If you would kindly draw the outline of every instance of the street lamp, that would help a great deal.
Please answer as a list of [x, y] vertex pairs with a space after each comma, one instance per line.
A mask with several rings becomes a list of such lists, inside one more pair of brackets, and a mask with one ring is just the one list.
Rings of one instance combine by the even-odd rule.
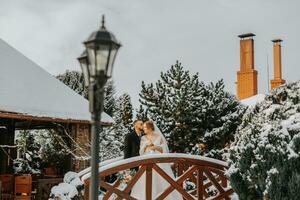
[[99, 30], [94, 31], [84, 43], [86, 49], [85, 50], [78, 59], [82, 69], [84, 77], [85, 85], [89, 90], [89, 107], [91, 114], [91, 145], [92, 143], [91, 152], [91, 174], [90, 195], [90, 199], [94, 200], [98, 199], [99, 191], [98, 167], [99, 165], [99, 135], [101, 128], [101, 122], [100, 124], [102, 109], [103, 111], [104, 91], [104, 87], [107, 81], [112, 75], [113, 66], [118, 50], [121, 45], [117, 40], [115, 36], [110, 32], [106, 30], [105, 25], [104, 14], [102, 17], [102, 24]]

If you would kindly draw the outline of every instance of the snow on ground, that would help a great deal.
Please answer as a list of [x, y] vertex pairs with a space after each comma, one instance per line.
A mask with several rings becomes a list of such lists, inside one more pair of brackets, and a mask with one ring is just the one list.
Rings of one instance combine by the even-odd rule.
[[[84, 120], [90, 120], [89, 105], [88, 101], [61, 82], [42, 68], [19, 52], [2, 40], [0, 38], [0, 111], [24, 114], [39, 117], [46, 117], [63, 119]], [[102, 121], [105, 122], [112, 123], [113, 119], [103, 112], [102, 117]]]

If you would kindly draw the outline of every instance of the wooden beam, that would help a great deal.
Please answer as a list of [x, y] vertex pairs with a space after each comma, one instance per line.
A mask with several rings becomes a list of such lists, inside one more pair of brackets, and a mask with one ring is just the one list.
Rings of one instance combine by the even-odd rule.
[[[157, 173], [163, 177], [167, 182], [169, 182], [170, 185], [180, 193], [181, 193], [181, 194], [185, 199], [190, 200], [194, 200], [194, 198], [188, 193], [184, 190], [178, 182], [179, 181], [175, 181], [167, 174], [166, 173], [166, 172], [161, 169], [158, 165], [154, 164], [153, 167]], [[162, 197], [160, 196], [156, 199], [162, 199]], [[170, 192], [166, 195], [168, 195], [172, 192]]]
[[197, 194], [198, 200], [202, 200], [203, 199], [204, 191], [203, 183], [204, 179], [203, 172], [202, 168], [198, 168], [197, 171]]
[[223, 193], [212, 199], [215, 200], [221, 200], [225, 198], [226, 199], [230, 199], [229, 196], [230, 195], [234, 193], [234, 190], [232, 189], [230, 189], [223, 192]]
[[[102, 200], [109, 200], [109, 199], [113, 193], [113, 190], [111, 190], [107, 191], [107, 192], [103, 198]], [[120, 179], [118, 179], [113, 185], [114, 189], [115, 188], [119, 186], [121, 182], [120, 183]], [[118, 197], [118, 198], [122, 199], [119, 197]]]
[[146, 200], [152, 200], [152, 166], [150, 163], [148, 166], [147, 164], [146, 171], [146, 186], [145, 184], [146, 190]]
[[211, 172], [206, 169], [204, 169], [204, 172], [209, 179], [215, 186], [219, 191], [220, 193], [223, 192], [224, 192], [224, 190], [220, 185], [213, 175], [212, 174]]
[[131, 200], [138, 200], [130, 196], [126, 193], [115, 188], [111, 185], [103, 181], [100, 181], [100, 186], [108, 190], [110, 190], [114, 193], [123, 198]]
[[[194, 167], [189, 168], [185, 173], [178, 178], [176, 182], [181, 185], [184, 181], [192, 175], [193, 175], [194, 171], [198, 168], [196, 166], [192, 166]], [[171, 185], [156, 199], [161, 200], [162, 200], [166, 198], [168, 194], [170, 194], [175, 188]]]
[[132, 188], [139, 179], [144, 173], [146, 170], [146, 166], [142, 166], [138, 171], [133, 178], [128, 184], [126, 188], [125, 187], [124, 192], [129, 193]]
[[[89, 124], [92, 123], [88, 120], [84, 120], [68, 119], [55, 118], [47, 117], [42, 117], [29, 115], [17, 113], [3, 112], [0, 111], [0, 118], [13, 119], [25, 119], [39, 121], [53, 122], [64, 123], [85, 124]], [[100, 123], [104, 126], [111, 126], [112, 124], [113, 123], [102, 122]]]
[[[144, 173], [146, 171], [146, 167], [145, 165], [141, 167], [135, 175], [132, 180], [131, 180], [123, 191], [126, 193], [129, 193], [132, 188], [139, 179]], [[121, 197], [119, 197], [115, 200], [121, 200]]]

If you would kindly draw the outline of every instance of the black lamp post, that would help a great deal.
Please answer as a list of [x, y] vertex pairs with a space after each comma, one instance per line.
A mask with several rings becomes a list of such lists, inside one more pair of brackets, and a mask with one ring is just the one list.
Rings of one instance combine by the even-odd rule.
[[90, 195], [90, 199], [94, 200], [98, 199], [99, 191], [98, 167], [99, 165], [99, 134], [101, 130], [101, 124], [100, 122], [103, 109], [104, 91], [104, 87], [107, 81], [112, 75], [113, 66], [118, 50], [121, 45], [112, 33], [106, 30], [105, 26], [104, 15], [102, 17], [102, 25], [99, 30], [92, 33], [89, 37], [84, 43], [86, 49], [78, 59], [82, 69], [84, 76], [85, 84], [89, 89], [89, 108], [92, 116], [91, 125], [91, 174]]

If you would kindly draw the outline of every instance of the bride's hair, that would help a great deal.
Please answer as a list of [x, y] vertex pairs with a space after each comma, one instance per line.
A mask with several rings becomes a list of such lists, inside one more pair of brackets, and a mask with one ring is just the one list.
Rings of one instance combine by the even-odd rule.
[[147, 128], [152, 130], [153, 132], [155, 129], [155, 127], [153, 122], [151, 121], [147, 121], [146, 120], [145, 125]]

